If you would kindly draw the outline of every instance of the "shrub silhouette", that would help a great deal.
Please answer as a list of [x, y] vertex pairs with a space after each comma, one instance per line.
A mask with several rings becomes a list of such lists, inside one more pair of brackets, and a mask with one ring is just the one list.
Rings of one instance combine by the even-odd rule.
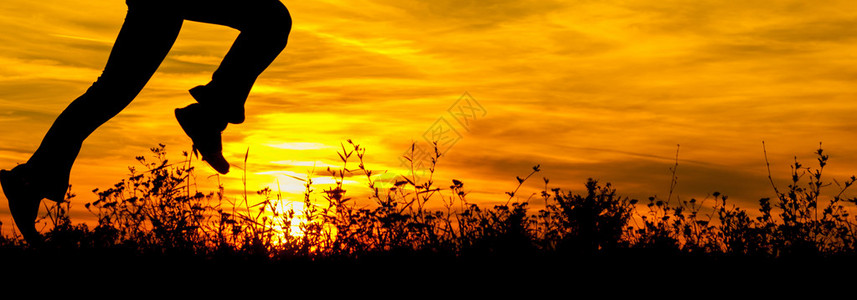
[[[813, 169], [794, 162], [789, 187], [781, 192], [771, 179], [775, 198], [761, 198], [757, 217], [729, 202], [727, 196], [717, 192], [702, 200], [659, 199], [653, 196], [643, 202], [620, 196], [611, 184], [588, 179], [580, 193], [550, 187], [546, 177], [540, 199], [545, 208], [531, 214], [531, 199], [516, 199], [517, 191], [541, 170], [537, 164], [526, 177], [517, 177], [517, 186], [504, 203], [487, 208], [469, 201], [464, 181], [453, 179], [447, 189], [434, 183], [434, 171], [440, 155], [435, 147], [426, 176], [417, 177], [415, 171], [381, 183], [377, 172], [366, 165], [366, 149], [348, 140], [338, 152], [341, 168], [328, 168], [325, 174], [335, 181], [317, 198], [312, 173], [304, 179], [303, 209], [299, 211], [279, 205], [286, 199], [266, 188], [256, 193], [261, 199], [252, 204], [246, 192], [236, 199], [226, 196], [222, 187], [206, 194], [197, 191], [190, 159], [186, 152], [178, 163], [168, 160], [164, 144], [151, 149], [150, 157], [136, 157], [143, 169], [131, 168], [129, 177], [104, 190], [93, 190], [98, 199], [84, 206], [98, 218], [98, 225], [91, 229], [85, 224], [73, 225], [67, 214], [71, 201], [50, 207], [43, 219], [50, 224], [43, 247], [68, 251], [110, 251], [138, 255], [175, 255], [227, 260], [292, 261], [347, 260], [389, 257], [467, 259], [539, 257], [621, 257], [627, 254], [701, 258], [734, 257], [763, 259], [845, 257], [855, 255], [854, 217], [847, 212], [846, 205], [857, 201], [843, 195], [856, 180], [855, 176], [840, 184], [831, 197], [825, 197], [821, 190], [831, 185], [821, 177], [829, 158], [820, 148], [816, 153], [819, 166]], [[345, 184], [345, 178], [365, 177], [369, 204], [355, 200]], [[2, 249], [29, 249], [18, 236], [0, 238]], [[414, 160], [413, 149], [404, 159]], [[66, 199], [76, 197], [69, 189]]]
[[[569, 251], [581, 254], [594, 254], [598, 252], [611, 252], [620, 247], [628, 246], [623, 237], [631, 216], [632, 206], [636, 201], [616, 196], [616, 190], [609, 184], [603, 187], [598, 185], [597, 181], [590, 178], [585, 184], [586, 194], [563, 193], [560, 189], [552, 189], [554, 202], [546, 205], [546, 209], [541, 212], [540, 217], [545, 220], [542, 225], [545, 226], [543, 239], [546, 247], [554, 247], [560, 251]], [[542, 194], [547, 203], [550, 198], [546, 192]]]
[[166, 251], [183, 251], [191, 253], [204, 253], [212, 245], [208, 245], [212, 218], [217, 217], [213, 212], [217, 207], [210, 206], [209, 202], [213, 196], [191, 191], [190, 180], [193, 168], [189, 166], [188, 154], [184, 153], [185, 161], [172, 165], [167, 158], [164, 144], [151, 149], [154, 161], [149, 161], [143, 155], [136, 158], [146, 170], [139, 172], [133, 167], [129, 168], [131, 175], [106, 190], [93, 189], [98, 199], [84, 206], [98, 218], [98, 225], [95, 229], [104, 245], [128, 244], [139, 249]]

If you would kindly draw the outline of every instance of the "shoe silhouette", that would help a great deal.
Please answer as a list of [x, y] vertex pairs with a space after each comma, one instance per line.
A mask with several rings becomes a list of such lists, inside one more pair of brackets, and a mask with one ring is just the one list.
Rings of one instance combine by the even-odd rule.
[[10, 171], [6, 170], [0, 170], [0, 184], [8, 201], [11, 214], [16, 225], [26, 241], [31, 244], [36, 244], [41, 241], [41, 236], [35, 228], [34, 222], [38, 214], [40, 203], [43, 197], [36, 186], [26, 175], [26, 165], [18, 165]]
[[201, 104], [195, 103], [183, 108], [179, 108], [175, 110], [175, 116], [181, 127], [187, 135], [193, 142], [193, 148], [194, 152], [202, 156], [202, 160], [205, 161], [218, 172], [222, 174], [228, 173], [229, 169], [229, 164], [222, 155], [222, 148], [221, 133], [225, 129], [227, 124], [224, 122], [215, 121], [218, 120], [212, 116], [212, 112]]

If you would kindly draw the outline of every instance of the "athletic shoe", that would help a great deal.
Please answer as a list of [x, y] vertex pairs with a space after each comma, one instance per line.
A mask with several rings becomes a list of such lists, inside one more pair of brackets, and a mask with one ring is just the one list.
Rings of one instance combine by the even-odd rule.
[[226, 174], [229, 170], [229, 164], [222, 155], [222, 151], [221, 132], [225, 129], [227, 124], [212, 117], [210, 113], [200, 104], [192, 104], [186, 107], [175, 110], [175, 116], [183, 130], [193, 140], [193, 151], [202, 156], [202, 160], [205, 161], [221, 174]]
[[26, 165], [18, 165], [10, 171], [4, 170], [0, 170], [0, 184], [7, 199], [9, 204], [9, 208], [15, 223], [26, 241], [30, 244], [37, 244], [41, 242], [41, 237], [35, 227], [35, 220], [38, 214], [40, 202], [44, 198], [38, 191], [34, 184], [25, 176], [26, 169]]

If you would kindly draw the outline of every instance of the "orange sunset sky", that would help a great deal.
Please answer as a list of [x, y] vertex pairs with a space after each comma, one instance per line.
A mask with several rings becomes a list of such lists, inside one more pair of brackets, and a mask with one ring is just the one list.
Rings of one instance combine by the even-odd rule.
[[[302, 177], [315, 165], [317, 182], [324, 184], [324, 168], [338, 165], [336, 151], [347, 138], [367, 147], [367, 167], [391, 174], [403, 173], [399, 158], [414, 140], [419, 146], [439, 123], [458, 133], [440, 161], [436, 178], [441, 186], [448, 186], [452, 177], [463, 181], [472, 198], [485, 203], [502, 200], [537, 163], [543, 170], [524, 186], [523, 198], [543, 188], [542, 176], [550, 178], [550, 186], [580, 191], [587, 176], [613, 183], [620, 194], [643, 199], [649, 196], [667, 197], [677, 147], [680, 143], [677, 193], [681, 199], [702, 198], [717, 190], [749, 208], [761, 197], [773, 197], [761, 145], [765, 141], [775, 182], [785, 187], [794, 157], [811, 166], [820, 141], [831, 158], [826, 174], [840, 181], [857, 173], [857, 18], [857, 1], [782, 1], [626, 0], [622, 1], [482, 0], [355, 0], [285, 1], [295, 22], [287, 48], [259, 79], [247, 103], [247, 121], [224, 131], [224, 155], [233, 165], [232, 172], [219, 178], [235, 198], [241, 188], [243, 157], [248, 148], [247, 181], [249, 191], [279, 185], [285, 196], [301, 201], [302, 183], [287, 175]], [[9, 169], [29, 158], [58, 114], [99, 76], [127, 11], [123, 0], [2, 0], [0, 10], [0, 168]], [[85, 143], [70, 178], [77, 196], [72, 205], [74, 222], [92, 221], [82, 204], [94, 200], [93, 187], [108, 188], [128, 174], [136, 156], [147, 154], [149, 148], [163, 142], [174, 160], [191, 145], [173, 117], [173, 109], [193, 102], [186, 90], [206, 82], [239, 32], [224, 26], [186, 22], [174, 47], [146, 88], [128, 108], [96, 131]], [[466, 102], [478, 107], [463, 125], [449, 111], [460, 112], [464, 92]], [[214, 171], [196, 160], [201, 185], [215, 186]], [[12, 225], [5, 197], [0, 195], [0, 216], [5, 234]], [[362, 185], [348, 190], [360, 194]]]

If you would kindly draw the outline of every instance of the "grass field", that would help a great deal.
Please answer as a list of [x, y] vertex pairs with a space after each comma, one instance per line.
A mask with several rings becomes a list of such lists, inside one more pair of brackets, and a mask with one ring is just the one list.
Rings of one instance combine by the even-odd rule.
[[[303, 205], [286, 207], [276, 192], [266, 189], [249, 196], [227, 197], [222, 189], [202, 194], [190, 186], [193, 170], [187, 153], [181, 162], [170, 162], [163, 145], [153, 148], [150, 156], [137, 158], [145, 167], [107, 189], [94, 191], [99, 199], [83, 205], [98, 218], [98, 225], [74, 224], [67, 214], [74, 196], [69, 190], [67, 202], [51, 204], [40, 221], [50, 225], [40, 246], [29, 245], [16, 235], [0, 237], [0, 256], [7, 262], [101, 261], [106, 264], [168, 262], [229, 264], [238, 263], [351, 266], [366, 265], [402, 268], [401, 261], [413, 262], [426, 269], [465, 264], [527, 268], [563, 264], [582, 266], [618, 267], [648, 262], [658, 266], [701, 263], [713, 266], [735, 265], [748, 266], [784, 262], [851, 262], [857, 250], [856, 219], [846, 209], [856, 199], [843, 196], [857, 178], [831, 184], [822, 176], [828, 158], [820, 148], [813, 168], [796, 161], [792, 168], [792, 182], [785, 188], [772, 185], [777, 197], [759, 199], [758, 211], [749, 212], [730, 203], [727, 196], [716, 192], [708, 199], [633, 199], [623, 197], [609, 184], [590, 179], [580, 194], [550, 187], [549, 178], [536, 179], [540, 166], [517, 178], [518, 186], [506, 193], [505, 204], [486, 207], [468, 201], [465, 183], [457, 179], [447, 183], [432, 182], [432, 176], [421, 178], [402, 176], [390, 182], [377, 182], [371, 170], [364, 168], [365, 149], [349, 140], [338, 153], [343, 168], [326, 170], [336, 183], [324, 189], [318, 198], [311, 176], [304, 180], [306, 189]], [[342, 183], [349, 176], [365, 176], [373, 205], [356, 205]], [[523, 184], [544, 184], [541, 197], [522, 201], [515, 194]], [[544, 202], [544, 209], [530, 210], [530, 201]], [[431, 173], [440, 154], [432, 158]]]

